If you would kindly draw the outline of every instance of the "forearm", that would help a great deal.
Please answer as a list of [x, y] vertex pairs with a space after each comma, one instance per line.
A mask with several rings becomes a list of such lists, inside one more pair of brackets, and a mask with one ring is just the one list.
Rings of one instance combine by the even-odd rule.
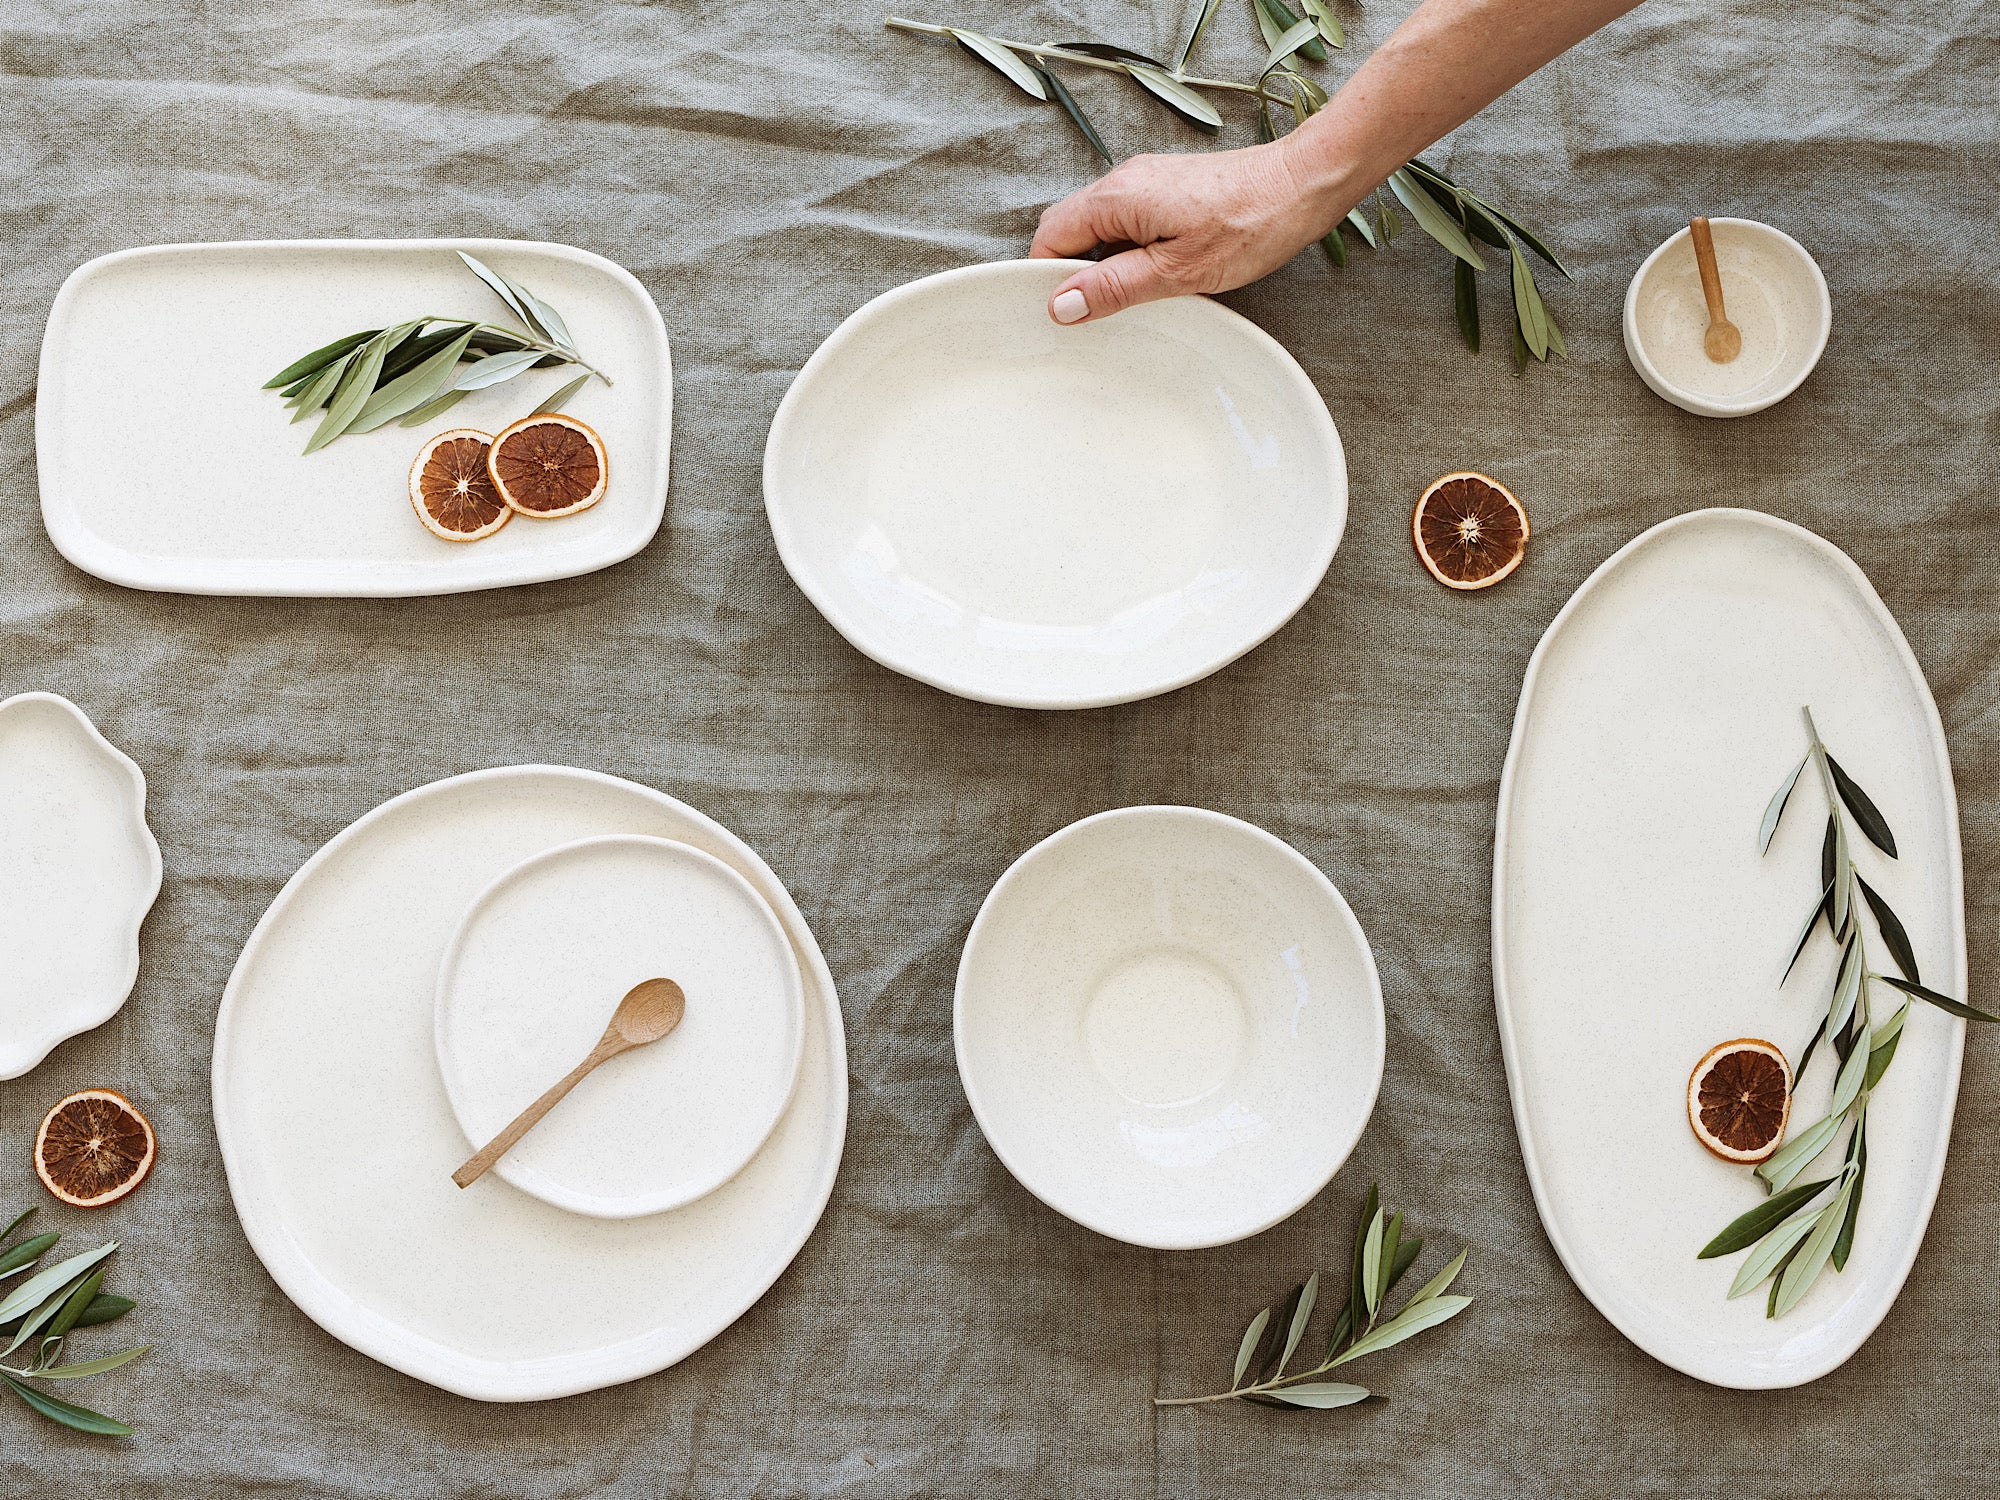
[[1291, 173], [1328, 227], [1398, 167], [1594, 30], [1634, 7], [1639, 0], [1425, 0], [1321, 110], [1280, 142]]

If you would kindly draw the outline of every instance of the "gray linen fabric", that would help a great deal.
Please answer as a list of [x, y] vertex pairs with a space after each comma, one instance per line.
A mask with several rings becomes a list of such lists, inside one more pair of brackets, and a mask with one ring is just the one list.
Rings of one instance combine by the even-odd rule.
[[[1548, 232], [1578, 273], [1550, 291], [1574, 358], [1524, 377], [1455, 346], [1444, 257], [1415, 236], [1334, 275], [1315, 252], [1228, 301], [1285, 341], [1325, 393], [1351, 457], [1352, 520], [1324, 587], [1276, 639], [1205, 683], [1114, 711], [1042, 715], [967, 704], [876, 668], [847, 647], [786, 580], [762, 518], [758, 470], [766, 425], [793, 372], [847, 312], [911, 277], [1022, 252], [1041, 207], [1088, 179], [1093, 164], [1067, 124], [945, 44], [882, 31], [879, 2], [444, 0], [339, 7], [320, 0], [6, 0], [0, 7], [0, 474], [0, 691], [60, 690], [145, 766], [168, 875], [124, 1012], [0, 1091], [0, 1204], [37, 1198], [27, 1164], [34, 1120], [71, 1087], [117, 1083], [147, 1107], [165, 1142], [154, 1181], [107, 1213], [44, 1212], [55, 1226], [124, 1242], [112, 1283], [143, 1300], [125, 1327], [161, 1345], [146, 1362], [81, 1391], [142, 1428], [120, 1444], [61, 1433], [0, 1402], [0, 1490], [60, 1496], [1102, 1496], [1991, 1495], [1999, 1492], [1995, 1041], [1973, 1036], [1944, 1190], [1911, 1283], [1879, 1332], [1844, 1369], [1799, 1392], [1737, 1395], [1687, 1381], [1627, 1345], [1572, 1288], [1540, 1229], [1517, 1152], [1492, 1014], [1486, 938], [1493, 802], [1522, 668], [1546, 621], [1599, 561], [1649, 523], [1716, 500], [1755, 504], [1818, 529], [1858, 558], [1906, 629], [1950, 732], [1964, 820], [1975, 999], [1994, 1000], [1993, 878], [2000, 853], [2000, 507], [1994, 211], [2000, 9], [1966, 0], [1894, 6], [1653, 0], [1463, 128], [1435, 159]], [[268, 1280], [237, 1228], [209, 1121], [208, 1056], [217, 1001], [239, 947], [286, 876], [345, 824], [406, 787], [472, 768], [534, 759], [592, 766], [664, 787], [741, 831], [789, 883], [825, 948], [843, 997], [853, 1082], [848, 1152], [829, 1212], [793, 1268], [740, 1323], [670, 1372], [604, 1392], [528, 1407], [480, 1406], [392, 1374], [319, 1331]], [[41, 533], [32, 478], [35, 352], [55, 288], [85, 258], [158, 240], [505, 234], [575, 242], [628, 265], [656, 296], [675, 344], [678, 428], [667, 530], [635, 561], [573, 582], [433, 600], [256, 602], [131, 593], [70, 570]], [[954, 1070], [948, 1009], [957, 950], [988, 885], [1026, 845], [1082, 814], [1141, 801], [1191, 802], [1248, 818], [1293, 841], [1341, 885], [1374, 942], [1389, 1004], [1388, 1072], [1371, 1130], [1333, 1186], [1288, 1223], [1233, 1249], [1160, 1255], [1105, 1241], [1041, 1208], [996, 1163], [969, 1116]], [[1825, 362], [1797, 398], [1755, 419], [1708, 423], [1654, 399], [1625, 364], [1617, 316], [1636, 262], [1694, 209], [1773, 220], [1818, 253], [1837, 309]], [[1239, 1407], [1155, 1413], [1151, 1394], [1215, 1388], [1244, 1319], [1312, 1266], [1340, 1264], [1358, 1198], [1377, 1177], [1438, 1247], [1471, 1241], [1470, 1314], [1378, 1363], [1379, 1405], [1292, 1418]], [[1533, 510], [1534, 549], [1514, 580], [1467, 598], [1437, 588], [1411, 558], [1408, 507], [1428, 478], [1468, 464], [1504, 477]], [[898, 0], [923, 16], [1031, 38], [1084, 35], [1168, 49], [1194, 0]], [[1116, 79], [1073, 82], [1120, 152], [1207, 145]], [[1203, 53], [1211, 71], [1245, 77], [1263, 52], [1243, 3], [1231, 0]], [[1409, 0], [1349, 11], [1357, 56], [1385, 36]], [[134, 379], [172, 379], [172, 350], [133, 350]], [[356, 1225], [395, 1256], [396, 1224]]]

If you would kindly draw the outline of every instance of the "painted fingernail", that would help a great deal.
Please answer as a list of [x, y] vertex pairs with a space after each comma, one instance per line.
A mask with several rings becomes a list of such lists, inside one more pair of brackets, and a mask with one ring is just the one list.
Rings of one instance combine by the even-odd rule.
[[1072, 324], [1085, 318], [1089, 311], [1085, 297], [1081, 290], [1073, 288], [1063, 292], [1054, 299], [1052, 309], [1055, 320], [1063, 324]]

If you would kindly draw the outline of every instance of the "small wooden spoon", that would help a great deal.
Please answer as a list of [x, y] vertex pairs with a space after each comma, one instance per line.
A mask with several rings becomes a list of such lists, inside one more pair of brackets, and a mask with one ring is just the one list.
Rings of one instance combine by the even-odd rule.
[[1718, 265], [1709, 222], [1706, 217], [1695, 217], [1691, 222], [1691, 235], [1710, 320], [1704, 339], [1705, 352], [1712, 362], [1729, 363], [1740, 354], [1742, 343], [1741, 332], [1726, 316]]
[[670, 978], [650, 978], [633, 987], [622, 999], [600, 1040], [580, 1064], [528, 1106], [492, 1140], [451, 1175], [461, 1189], [469, 1186], [483, 1175], [588, 1074], [609, 1059], [634, 1048], [657, 1041], [672, 1032], [684, 1017], [686, 1001], [682, 988]]

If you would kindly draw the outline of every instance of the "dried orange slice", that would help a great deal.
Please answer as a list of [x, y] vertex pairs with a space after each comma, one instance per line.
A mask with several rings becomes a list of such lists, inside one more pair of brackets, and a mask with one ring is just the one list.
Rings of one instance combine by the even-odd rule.
[[1773, 1155], [1783, 1137], [1791, 1103], [1792, 1070], [1782, 1051], [1766, 1040], [1747, 1038], [1725, 1042], [1711, 1049], [1695, 1067], [1688, 1085], [1688, 1111], [1691, 1128], [1704, 1146], [1716, 1155], [1733, 1162], [1758, 1163]]
[[596, 433], [584, 423], [560, 413], [530, 415], [506, 428], [494, 438], [487, 462], [494, 485], [507, 505], [527, 517], [552, 518], [575, 514], [595, 504], [605, 492], [608, 470], [604, 446]]
[[1529, 533], [1528, 515], [1518, 500], [1506, 487], [1487, 476], [1467, 471], [1444, 475], [1423, 491], [1413, 514], [1412, 533], [1416, 550], [1425, 567], [1438, 581], [1454, 589], [1471, 590], [1489, 587], [1507, 577], [1522, 562]]
[[71, 1094], [53, 1107], [42, 1121], [35, 1140], [35, 1168], [44, 1186], [64, 1203], [83, 1208], [101, 1207], [124, 1197], [144, 1181], [153, 1166], [158, 1149], [151, 1124], [122, 1094], [110, 1089], [93, 1088]]
[[513, 513], [502, 500], [490, 477], [487, 462], [492, 439], [486, 434], [472, 429], [453, 429], [435, 436], [420, 450], [410, 470], [410, 498], [420, 520], [429, 531], [445, 540], [467, 542], [490, 536], [508, 522]]

